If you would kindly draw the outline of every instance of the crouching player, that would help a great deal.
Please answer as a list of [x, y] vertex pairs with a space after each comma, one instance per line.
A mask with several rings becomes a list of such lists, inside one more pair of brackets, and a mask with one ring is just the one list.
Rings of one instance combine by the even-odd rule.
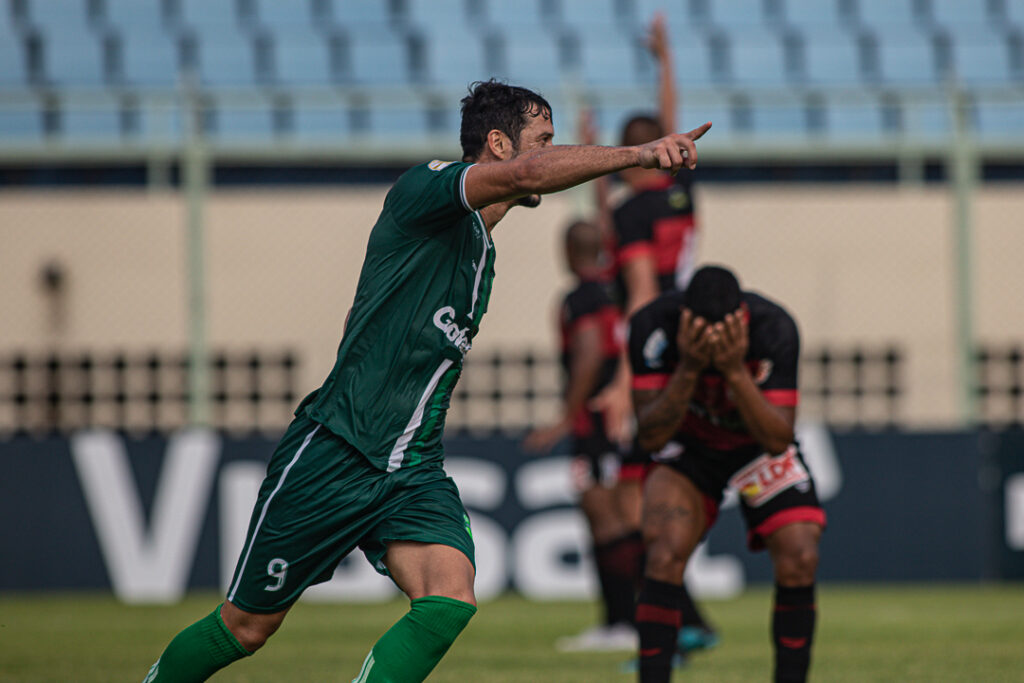
[[644, 484], [643, 531], [648, 557], [635, 618], [640, 638], [640, 681], [669, 681], [680, 619], [681, 579], [690, 555], [714, 523], [726, 488], [732, 486], [739, 494], [751, 550], [769, 549], [774, 569], [775, 589], [772, 625], [776, 681], [806, 681], [815, 624], [815, 581], [819, 539], [826, 522], [812, 480], [794, 441], [799, 339], [795, 322], [781, 306], [755, 293], [742, 291], [734, 274], [722, 267], [708, 266], [696, 271], [685, 291], [667, 292], [636, 313], [630, 321], [629, 349], [639, 444], [652, 454], [653, 463]]

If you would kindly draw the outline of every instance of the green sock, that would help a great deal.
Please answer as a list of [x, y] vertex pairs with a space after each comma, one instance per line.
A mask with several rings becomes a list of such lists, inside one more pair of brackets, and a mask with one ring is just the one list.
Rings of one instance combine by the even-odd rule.
[[206, 680], [215, 672], [233, 662], [250, 654], [242, 646], [228, 629], [220, 616], [220, 604], [213, 612], [180, 632], [169, 644], [158, 660], [150, 670], [143, 683], [198, 683]]
[[426, 678], [443, 656], [477, 610], [475, 606], [455, 599], [439, 596], [428, 596], [411, 601], [411, 610], [380, 638], [369, 653], [358, 676], [352, 683], [418, 683]]

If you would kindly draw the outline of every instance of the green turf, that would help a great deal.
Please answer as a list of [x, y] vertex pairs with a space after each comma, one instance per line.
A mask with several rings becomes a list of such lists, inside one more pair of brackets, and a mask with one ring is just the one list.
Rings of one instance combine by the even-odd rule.
[[[1024, 681], [1024, 587], [1017, 585], [987, 586], [825, 586], [819, 588], [819, 622], [812, 673], [814, 680], [847, 682]], [[191, 596], [181, 604], [165, 607], [132, 607], [120, 605], [108, 596], [0, 596], [0, 683], [140, 681], [167, 641], [182, 627], [207, 613], [218, 599], [211, 594]], [[597, 609], [587, 603], [533, 603], [510, 596], [484, 605], [430, 680], [441, 682], [523, 682], [630, 681], [632, 677], [619, 673], [622, 654], [558, 654], [553, 647], [554, 639], [589, 626]], [[352, 680], [374, 639], [406, 610], [404, 601], [380, 605], [333, 605], [299, 604], [263, 651], [220, 672], [212, 681], [242, 683]], [[696, 655], [675, 679], [699, 682], [768, 681], [770, 654], [768, 636], [770, 592], [763, 588], [750, 590], [737, 600], [706, 602], [705, 609], [720, 630], [723, 642], [713, 651]]]

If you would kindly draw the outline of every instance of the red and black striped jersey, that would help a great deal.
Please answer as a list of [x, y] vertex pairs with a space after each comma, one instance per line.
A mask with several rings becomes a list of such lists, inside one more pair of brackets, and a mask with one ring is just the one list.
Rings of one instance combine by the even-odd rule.
[[684, 288], [693, 272], [695, 261], [695, 242], [697, 229], [692, 188], [692, 173], [683, 168], [675, 177], [665, 174], [660, 182], [635, 194], [614, 211], [614, 268], [619, 296], [625, 301], [625, 287], [621, 275], [622, 267], [631, 260], [641, 256], [651, 256], [655, 263], [660, 292]]
[[[799, 334], [795, 321], [783, 307], [753, 292], [743, 292], [742, 299], [749, 313], [749, 346], [745, 362], [755, 382], [767, 400], [775, 405], [795, 407], [798, 403], [797, 372], [799, 353]], [[632, 370], [634, 390], [662, 390], [680, 361], [676, 339], [684, 293], [677, 291], [663, 294], [635, 314], [629, 324], [629, 358]], [[755, 445], [756, 441], [747, 429], [722, 377], [714, 368], [707, 368], [701, 375], [679, 432], [679, 437], [694, 439], [711, 448], [726, 451]]]

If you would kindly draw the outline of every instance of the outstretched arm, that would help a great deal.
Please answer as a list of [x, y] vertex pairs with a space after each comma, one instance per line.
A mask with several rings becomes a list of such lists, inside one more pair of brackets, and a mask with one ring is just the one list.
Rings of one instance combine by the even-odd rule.
[[469, 206], [477, 208], [533, 194], [546, 194], [566, 189], [601, 176], [631, 167], [656, 168], [676, 172], [685, 165], [691, 169], [696, 166], [697, 152], [694, 141], [700, 138], [711, 126], [709, 122], [687, 133], [669, 135], [646, 145], [626, 147], [580, 146], [563, 145], [546, 147], [525, 152], [509, 160], [478, 164], [465, 171], [465, 195]]
[[658, 63], [658, 117], [664, 131], [676, 130], [677, 111], [676, 88], [673, 68], [672, 57], [664, 15], [659, 12], [655, 15], [651, 25], [648, 40], [648, 47]]

